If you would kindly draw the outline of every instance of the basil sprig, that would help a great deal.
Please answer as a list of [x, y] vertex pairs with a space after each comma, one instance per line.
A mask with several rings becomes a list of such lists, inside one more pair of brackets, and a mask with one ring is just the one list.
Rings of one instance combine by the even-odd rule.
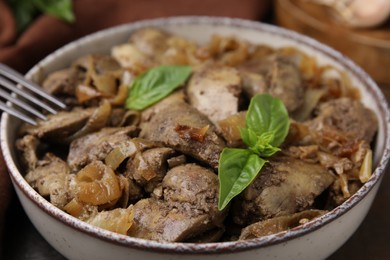
[[131, 86], [125, 106], [129, 109], [142, 110], [152, 105], [167, 96], [186, 81], [191, 74], [192, 70], [190, 66], [180, 66], [161, 66], [153, 68], [137, 77]]
[[288, 113], [282, 101], [267, 94], [260, 94], [252, 97], [246, 116], [246, 127], [239, 130], [243, 141], [249, 149], [225, 148], [220, 155], [218, 172], [219, 184], [219, 198], [218, 209], [223, 210], [233, 198], [242, 192], [254, 179], [259, 173], [266, 162], [262, 157], [269, 157], [281, 150], [278, 147], [284, 140], [288, 133], [290, 124]]

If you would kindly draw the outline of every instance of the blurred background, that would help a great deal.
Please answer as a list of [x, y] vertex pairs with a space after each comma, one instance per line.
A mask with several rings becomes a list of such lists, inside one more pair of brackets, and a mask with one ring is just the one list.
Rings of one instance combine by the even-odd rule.
[[[390, 74], [388, 70], [390, 66], [390, 0], [209, 0], [99, 0], [0, 0], [0, 62], [7, 64], [23, 73], [48, 54], [71, 41], [99, 30], [121, 24], [146, 19], [172, 16], [195, 15], [222, 16], [246, 19], [273, 24], [291, 29], [314, 38], [333, 47], [352, 59], [365, 69], [380, 86], [389, 101], [390, 99]], [[24, 213], [11, 187], [4, 163], [0, 159], [0, 230], [4, 238], [0, 242], [0, 251], [4, 259], [64, 259], [37, 232]], [[372, 208], [364, 222], [353, 236], [345, 245], [332, 255], [329, 259], [390, 259], [390, 249], [387, 244], [390, 239], [390, 208], [386, 207], [390, 197], [390, 189], [386, 188], [390, 183], [390, 174], [388, 170]]]

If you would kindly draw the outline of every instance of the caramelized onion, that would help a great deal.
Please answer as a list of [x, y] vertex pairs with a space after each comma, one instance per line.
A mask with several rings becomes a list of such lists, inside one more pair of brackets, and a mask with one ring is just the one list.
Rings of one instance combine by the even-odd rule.
[[353, 169], [353, 165], [352, 161], [347, 158], [341, 158], [328, 153], [322, 152], [318, 152], [317, 154], [320, 164], [327, 168], [332, 168], [339, 175], [341, 175]]
[[185, 139], [189, 139], [200, 142], [203, 142], [205, 138], [207, 132], [209, 128], [209, 125], [203, 126], [205, 127], [199, 128], [192, 127], [185, 125], [178, 125], [175, 127], [175, 131], [179, 134], [180, 138]]
[[83, 204], [78, 201], [74, 198], [73, 198], [69, 203], [64, 206], [64, 210], [69, 214], [75, 217], [79, 217], [82, 214], [83, 210]]
[[130, 140], [121, 144], [110, 152], [106, 157], [105, 160], [106, 165], [112, 168], [112, 169], [116, 169], [126, 158], [134, 156], [137, 152], [142, 152], [146, 149], [154, 148], [160, 146], [160, 144], [155, 142], [150, 141], [145, 139], [138, 138], [134, 138]]
[[98, 130], [106, 126], [110, 116], [111, 112], [111, 107], [110, 103], [106, 100], [102, 100], [102, 101], [101, 105], [97, 108], [96, 109], [88, 120], [86, 124], [78, 131], [68, 138], [67, 139], [66, 141], [71, 141], [85, 135]]
[[132, 141], [128, 141], [126, 142], [121, 144], [110, 152], [106, 157], [105, 160], [105, 164], [115, 170], [125, 159], [134, 155], [138, 150], [137, 146]]
[[308, 126], [302, 123], [297, 122], [293, 120], [291, 120], [290, 129], [289, 127], [289, 132], [284, 142], [284, 144], [293, 145], [309, 145], [313, 143], [312, 140], [311, 132]]
[[245, 122], [246, 112], [240, 112], [236, 114], [235, 114], [224, 119], [219, 121], [218, 125], [220, 128], [223, 136], [229, 143], [241, 140], [240, 132], [240, 128], [244, 128], [246, 126]]
[[122, 105], [124, 104], [126, 99], [128, 95], [128, 89], [129, 89], [127, 85], [123, 84], [121, 84], [118, 89], [118, 90], [116, 94], [113, 98], [109, 99], [110, 103], [113, 105]]
[[345, 72], [339, 70], [329, 65], [319, 68], [318, 73], [318, 84], [320, 84], [327, 87], [327, 99], [332, 99], [342, 97], [349, 97], [356, 100], [360, 99], [360, 92], [356, 89], [352, 87], [352, 84], [348, 76]]
[[85, 221], [96, 215], [98, 212], [98, 207], [93, 205], [87, 204], [82, 203], [74, 198], [66, 205], [65, 204], [64, 210], [69, 214], [81, 220]]
[[161, 57], [161, 58], [160, 62], [164, 64], [179, 64], [184, 65], [191, 64], [193, 58], [196, 51], [196, 45], [193, 43], [183, 38], [177, 36], [173, 36], [168, 38], [166, 42], [168, 46], [167, 50], [165, 51]]
[[368, 181], [372, 174], [372, 151], [373, 150], [369, 149], [366, 154], [362, 163], [359, 173], [359, 178], [362, 183], [366, 183]]
[[246, 227], [242, 230], [240, 235], [239, 240], [243, 240], [256, 238], [276, 233], [291, 229], [308, 222], [326, 213], [326, 211], [318, 210], [307, 210], [289, 215], [280, 216], [265, 220], [257, 222]]
[[305, 93], [303, 105], [295, 111], [293, 117], [298, 121], [303, 121], [309, 118], [310, 115], [319, 102], [321, 98], [325, 95], [326, 91], [323, 89], [308, 89]]
[[118, 177], [120, 186], [122, 193], [122, 195], [119, 202], [119, 205], [124, 208], [127, 207], [129, 201], [130, 193], [130, 183], [129, 179], [124, 176], [120, 174]]
[[213, 35], [210, 42], [206, 44], [203, 48], [198, 49], [196, 53], [197, 57], [202, 60], [206, 59], [213, 58], [218, 62], [223, 64], [232, 66], [237, 65], [241, 63], [247, 59], [249, 55], [249, 46], [247, 42], [241, 41], [234, 37], [224, 37]]
[[345, 174], [341, 174], [340, 176], [339, 174], [339, 179], [342, 193], [343, 193], [344, 198], [349, 198], [351, 196], [348, 185], [348, 179], [346, 175]]
[[94, 161], [85, 167], [77, 173], [75, 180], [77, 184], [76, 193], [76, 199], [81, 202], [90, 204], [95, 205], [102, 205], [118, 199], [120, 198], [122, 192], [119, 183], [119, 181], [113, 170], [99, 161]]
[[291, 47], [284, 47], [286, 48], [281, 48], [277, 50], [277, 54], [284, 56], [290, 57], [293, 62], [298, 66], [301, 72], [304, 79], [308, 80], [308, 79], [317, 81], [316, 77], [319, 73], [317, 64], [316, 59], [295, 48]]
[[101, 228], [114, 232], [126, 235], [128, 230], [130, 229], [133, 223], [134, 216], [134, 212], [132, 206], [130, 206], [126, 209], [122, 209], [120, 208], [109, 211], [104, 211], [99, 213], [91, 218], [87, 221], [88, 223]]
[[83, 67], [85, 67], [86, 71], [85, 77], [82, 84], [78, 85], [76, 89], [76, 96], [79, 102], [82, 103], [95, 98], [113, 98], [114, 103], [117, 104], [123, 99], [123, 94], [121, 93], [120, 97], [116, 97], [120, 89], [118, 87], [120, 81], [123, 74], [118, 63], [112, 58], [103, 56], [99, 57], [90, 55], [84, 58], [83, 64], [84, 63]]
[[95, 89], [89, 86], [81, 84], [80, 84], [76, 87], [76, 91], [75, 94], [78, 101], [81, 105], [83, 103], [102, 96], [100, 92], [99, 92]]
[[114, 96], [116, 92], [117, 86], [117, 80], [115, 76], [110, 73], [106, 73], [106, 74], [99, 75], [97, 74], [93, 74], [92, 77], [93, 83], [97, 90], [103, 94], [106, 95], [110, 96]]
[[135, 125], [135, 126], [139, 124], [141, 120], [141, 114], [139, 111], [131, 110], [127, 110], [120, 123], [119, 122], [119, 126], [128, 126]]

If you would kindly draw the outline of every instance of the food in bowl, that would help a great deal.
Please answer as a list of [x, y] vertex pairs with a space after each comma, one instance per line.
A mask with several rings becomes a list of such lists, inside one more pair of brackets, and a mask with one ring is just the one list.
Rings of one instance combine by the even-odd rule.
[[[95, 54], [79, 57], [69, 68], [52, 73], [42, 83], [43, 88], [62, 99], [70, 107], [36, 126], [24, 125], [20, 128], [21, 135], [16, 144], [24, 161], [27, 182], [53, 204], [76, 218], [105, 229], [134, 237], [165, 242], [194, 242], [198, 243], [243, 240], [260, 237], [292, 228], [318, 217], [341, 204], [359, 189], [371, 176], [372, 153], [370, 146], [378, 127], [377, 119], [374, 113], [359, 102], [360, 94], [351, 84], [347, 75], [335, 67], [318, 65], [314, 58], [294, 48], [282, 48], [251, 43], [233, 36], [213, 36], [208, 43], [201, 45], [156, 28], [143, 28], [131, 34], [129, 42], [112, 47], [111, 55]], [[234, 156], [221, 158], [230, 151]]]

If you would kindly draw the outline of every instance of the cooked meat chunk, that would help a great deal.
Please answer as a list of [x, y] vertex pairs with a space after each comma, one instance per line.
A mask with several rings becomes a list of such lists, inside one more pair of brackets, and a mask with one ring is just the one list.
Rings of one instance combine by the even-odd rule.
[[50, 202], [57, 207], [62, 209], [68, 201], [68, 187], [69, 176], [70, 170], [68, 166], [64, 161], [57, 157], [52, 154], [47, 153], [43, 160], [39, 162], [38, 166], [33, 170], [29, 172], [25, 177], [26, 181], [34, 188], [36, 188], [41, 195], [50, 197]]
[[330, 173], [321, 165], [309, 163], [289, 157], [280, 156], [272, 158], [265, 166], [261, 172], [242, 194], [240, 199], [235, 201], [234, 220], [237, 224], [244, 225], [250, 224], [257, 221], [279, 216], [295, 213], [309, 208], [313, 203], [315, 198], [325, 190], [335, 180], [334, 176]]
[[141, 122], [148, 122], [148, 121], [162, 110], [166, 108], [168, 108], [172, 105], [176, 103], [184, 103], [185, 101], [185, 95], [183, 91], [179, 90], [174, 92], [154, 105], [151, 106], [143, 111], [141, 117]]
[[282, 152], [285, 154], [292, 157], [303, 160], [305, 161], [314, 163], [318, 161], [318, 157], [317, 156], [319, 152], [319, 148], [318, 145], [304, 145], [302, 146], [290, 146], [286, 148], [287, 149]]
[[190, 104], [204, 114], [214, 123], [238, 112], [239, 100], [241, 92], [241, 78], [238, 72], [235, 68], [224, 66], [206, 66], [194, 73], [186, 88]]
[[378, 122], [373, 112], [365, 107], [358, 101], [347, 98], [341, 98], [322, 103], [318, 109], [316, 118], [309, 122], [310, 127], [316, 130], [320, 131], [325, 127], [330, 127], [345, 133], [353, 140], [365, 140], [370, 143], [378, 127]]
[[141, 137], [155, 141], [160, 141], [167, 146], [193, 157], [215, 168], [218, 166], [219, 155], [225, 146], [224, 142], [216, 133], [212, 124], [207, 118], [207, 117], [201, 114], [194, 108], [183, 102], [176, 102], [162, 109], [152, 117], [149, 122], [144, 122], [141, 126], [142, 130]]
[[266, 77], [261, 74], [248, 71], [244, 70], [243, 69], [240, 73], [242, 77], [243, 85], [243, 92], [247, 94], [250, 98], [260, 93], [266, 93], [268, 89], [267, 83], [265, 78]]
[[[238, 68], [241, 74], [248, 74], [258, 79], [263, 78], [263, 80], [265, 80], [264, 78], [270, 70], [272, 66], [272, 60], [275, 58], [271, 55], [266, 55], [266, 57], [262, 57], [261, 59], [254, 59], [246, 61], [239, 65]], [[250, 92], [248, 93], [256, 94], [256, 92]], [[258, 75], [259, 77], [255, 76], [253, 75]], [[247, 89], [248, 92], [251, 89]]]
[[70, 136], [83, 127], [95, 110], [97, 108], [91, 108], [83, 109], [79, 108], [75, 108], [70, 112], [64, 111], [60, 112], [55, 115], [48, 115], [48, 120], [39, 120], [37, 126], [28, 125], [24, 125], [21, 130], [22, 133], [27, 133], [31, 135], [35, 136], [41, 139], [46, 139], [55, 142], [62, 142], [66, 138]]
[[270, 84], [269, 91], [270, 94], [281, 99], [285, 105], [288, 111], [293, 111], [302, 105], [304, 98], [304, 90], [302, 82], [301, 75], [296, 65], [286, 59], [280, 58], [276, 58], [272, 64], [272, 68], [268, 75]]
[[175, 154], [175, 152], [173, 149], [165, 147], [160, 147], [147, 150], [141, 153], [137, 153], [134, 158], [128, 160], [126, 167], [126, 174], [130, 179], [135, 180], [138, 185], [144, 187], [145, 191], [151, 193], [156, 186], [161, 182], [167, 172], [168, 168], [167, 160]]
[[201, 214], [194, 216], [187, 212], [171, 208], [162, 201], [153, 199], [144, 199], [137, 202], [134, 206], [134, 220], [133, 224], [128, 232], [128, 235], [134, 237], [159, 241], [164, 242], [177, 242], [184, 241], [189, 238], [213, 227], [212, 223], [209, 222], [207, 214]]
[[91, 162], [95, 160], [103, 160], [107, 155], [111, 151], [122, 143], [130, 139], [138, 134], [138, 129], [132, 125], [128, 127], [110, 128], [104, 128], [97, 132], [86, 135], [73, 141], [70, 145], [67, 161], [72, 170], [75, 171], [79, 170], [86, 165]]
[[22, 152], [22, 160], [25, 165], [27, 165], [28, 170], [32, 170], [35, 169], [38, 162], [37, 150], [39, 143], [39, 139], [38, 139], [34, 136], [30, 135], [26, 135], [19, 139], [17, 140], [16, 145], [17, 149]]
[[218, 190], [219, 182], [216, 174], [210, 170], [195, 164], [186, 164], [171, 169], [164, 178], [162, 183], [164, 200], [170, 203], [171, 206], [175, 208], [192, 209], [197, 211], [206, 212], [210, 215], [210, 221], [216, 224], [220, 225], [223, 220], [224, 214], [217, 209], [218, 197]]
[[240, 67], [243, 72], [245, 80], [245, 84], [244, 91], [251, 97], [260, 93], [268, 93], [275, 97], [277, 97], [281, 99], [289, 112], [294, 111], [303, 104], [304, 96], [304, 89], [301, 75], [297, 66], [288, 59], [283, 57], [273, 56], [258, 62], [250, 62]]
[[308, 222], [326, 213], [326, 211], [316, 210], [307, 210], [289, 215], [281, 216], [266, 220], [257, 222], [248, 226], [243, 229], [239, 238], [241, 240], [252, 239], [288, 230]]
[[51, 73], [45, 80], [42, 85], [43, 89], [44, 89], [49, 93], [55, 95], [74, 95], [76, 87], [79, 82], [79, 79], [77, 73], [77, 69], [73, 68], [69, 68], [67, 69], [61, 70]]
[[134, 44], [126, 43], [121, 45], [113, 47], [111, 51], [111, 55], [119, 62], [122, 67], [129, 69], [134, 72], [138, 73], [142, 72], [153, 65], [151, 57], [137, 49]]
[[[172, 168], [166, 175], [162, 183], [163, 194], [162, 199], [157, 199], [153, 198], [141, 200], [134, 205], [135, 213], [133, 225], [128, 233], [131, 236], [161, 241], [176, 242], [184, 241], [209, 231], [223, 227], [223, 222], [227, 212], [218, 210], [217, 206], [218, 200], [218, 178], [212, 171], [194, 164], [188, 164]], [[220, 239], [217, 235], [213, 239]]]

